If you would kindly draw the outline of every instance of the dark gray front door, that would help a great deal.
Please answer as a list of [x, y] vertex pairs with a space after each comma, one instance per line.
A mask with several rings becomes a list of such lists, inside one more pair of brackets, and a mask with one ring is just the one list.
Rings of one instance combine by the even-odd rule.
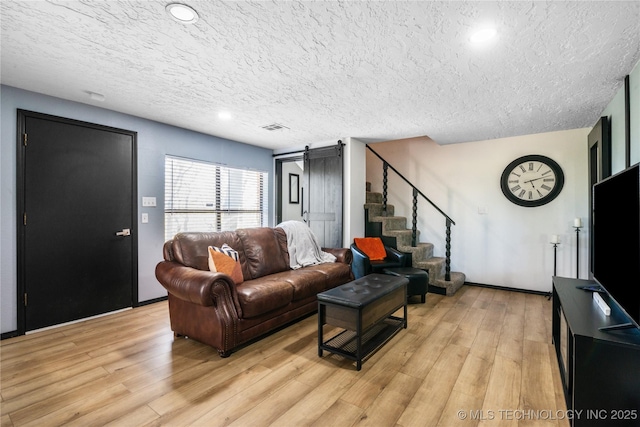
[[305, 190], [304, 209], [304, 219], [317, 237], [321, 246], [332, 248], [343, 247], [343, 145], [340, 143], [335, 146], [306, 150], [304, 156], [304, 186]]
[[20, 218], [18, 226], [18, 299], [19, 333], [133, 306], [137, 301], [136, 185], [135, 174], [136, 133], [30, 112], [18, 110], [19, 145], [18, 150], [18, 214]]

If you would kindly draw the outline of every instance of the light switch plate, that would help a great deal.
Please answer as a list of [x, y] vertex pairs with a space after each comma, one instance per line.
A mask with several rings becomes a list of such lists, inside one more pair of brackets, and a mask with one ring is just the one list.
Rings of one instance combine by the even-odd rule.
[[143, 197], [142, 200], [142, 206], [145, 207], [156, 207], [156, 197]]
[[147, 223], [149, 222], [149, 218], [148, 213], [142, 213], [141, 216], [141, 222], [143, 223]]

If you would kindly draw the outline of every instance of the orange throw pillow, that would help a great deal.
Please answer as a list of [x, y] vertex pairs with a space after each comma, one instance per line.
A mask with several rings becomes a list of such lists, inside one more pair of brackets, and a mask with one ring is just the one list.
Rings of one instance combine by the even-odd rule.
[[356, 247], [365, 253], [371, 261], [380, 260], [384, 260], [386, 257], [386, 251], [384, 247], [383, 243], [380, 238], [376, 237], [368, 237], [364, 238], [355, 238], [354, 240]]
[[240, 263], [230, 256], [221, 252], [215, 248], [210, 246], [208, 249], [209, 254], [208, 261], [210, 271], [215, 272], [220, 272], [229, 275], [236, 285], [243, 283], [243, 276]]

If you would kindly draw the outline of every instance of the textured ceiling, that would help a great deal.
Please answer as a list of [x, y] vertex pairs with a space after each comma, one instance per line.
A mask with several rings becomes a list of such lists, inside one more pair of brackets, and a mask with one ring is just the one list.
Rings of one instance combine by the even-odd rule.
[[[164, 11], [168, 1], [1, 1], [1, 80], [3, 84], [118, 111], [213, 135], [280, 150], [349, 137], [375, 141], [427, 136], [441, 144], [472, 141], [592, 126], [640, 58], [640, 2], [561, 2], [320, 1], [224, 2], [181, 0], [197, 10], [201, 18], [193, 25], [178, 24]], [[468, 41], [471, 30], [487, 24], [494, 25], [499, 34], [488, 46], [472, 46]], [[289, 129], [268, 132], [262, 126], [279, 123]], [[103, 103], [90, 99], [88, 91], [105, 95]], [[219, 111], [229, 111], [234, 118], [224, 121], [217, 117]]]

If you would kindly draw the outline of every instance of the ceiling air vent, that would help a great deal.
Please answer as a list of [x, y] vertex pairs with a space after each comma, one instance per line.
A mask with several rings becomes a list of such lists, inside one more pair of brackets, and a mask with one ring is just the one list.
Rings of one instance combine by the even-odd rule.
[[273, 123], [273, 124], [262, 126], [263, 129], [270, 131], [279, 131], [289, 129], [289, 128], [281, 124], [277, 123]]

